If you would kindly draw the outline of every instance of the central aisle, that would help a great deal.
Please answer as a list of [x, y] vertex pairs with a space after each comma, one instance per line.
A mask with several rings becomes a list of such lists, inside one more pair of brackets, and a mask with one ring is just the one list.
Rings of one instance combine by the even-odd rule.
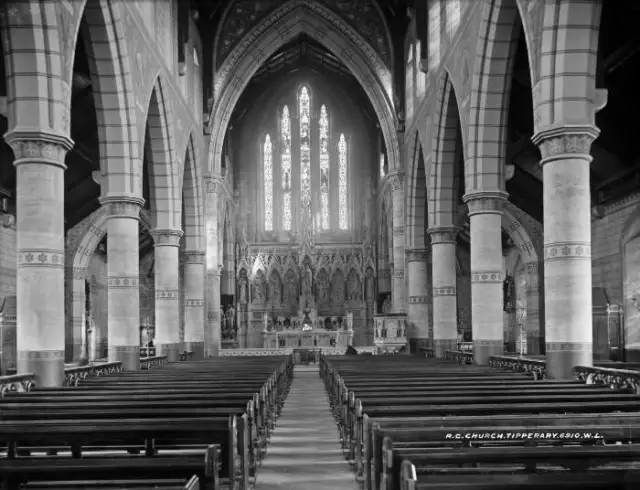
[[292, 385], [268, 447], [267, 454], [257, 475], [256, 490], [286, 489], [291, 490], [354, 490], [360, 488], [344, 457], [339, 440], [339, 433], [331, 411], [327, 394], [320, 378], [317, 365], [307, 366], [295, 365]]

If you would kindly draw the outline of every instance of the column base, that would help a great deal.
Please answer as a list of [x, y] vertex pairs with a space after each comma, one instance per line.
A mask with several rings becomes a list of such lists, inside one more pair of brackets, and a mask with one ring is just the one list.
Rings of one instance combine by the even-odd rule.
[[167, 362], [176, 362], [180, 360], [180, 345], [179, 341], [174, 343], [162, 343], [164, 344], [156, 343], [156, 355], [163, 355], [167, 356]]
[[625, 362], [630, 363], [640, 363], [640, 349], [625, 349], [624, 354], [624, 358]]
[[17, 370], [17, 374], [22, 374], [31, 373], [35, 375], [35, 386], [39, 388], [48, 388], [63, 387], [65, 379], [65, 362], [64, 364], [65, 351], [49, 350], [47, 351], [22, 351], [18, 353]]
[[134, 346], [109, 346], [108, 351], [108, 358], [109, 362], [122, 362], [123, 371], [140, 371], [140, 347], [136, 345]]
[[593, 362], [592, 343], [571, 343], [560, 342], [556, 343], [546, 343], [546, 366], [547, 376], [551, 379], [570, 380], [574, 379], [574, 375], [573, 370], [575, 366], [592, 366]]
[[489, 356], [499, 356], [503, 354], [504, 345], [503, 344], [503, 340], [473, 340], [473, 347], [474, 363], [478, 365], [489, 365]]
[[434, 353], [436, 358], [444, 358], [447, 350], [456, 350], [457, 346], [457, 339], [434, 339]]
[[204, 342], [185, 342], [185, 350], [193, 352], [192, 360], [200, 360], [204, 359]]

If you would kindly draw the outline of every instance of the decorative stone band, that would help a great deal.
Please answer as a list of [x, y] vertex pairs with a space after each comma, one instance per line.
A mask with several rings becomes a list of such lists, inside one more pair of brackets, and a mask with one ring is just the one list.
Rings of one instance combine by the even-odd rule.
[[428, 296], [424, 295], [425, 296], [410, 296], [409, 299], [409, 304], [428, 304]]
[[591, 259], [591, 244], [588, 242], [555, 242], [553, 243], [544, 244], [544, 260], [548, 262], [556, 260], [577, 259]]
[[186, 307], [204, 307], [205, 305], [205, 300], [203, 299], [185, 299], [185, 303], [184, 303]]
[[397, 226], [393, 227], [393, 234], [396, 235], [404, 235], [405, 231], [404, 226], [400, 225], [401, 226]]
[[592, 343], [585, 343], [563, 342], [546, 342], [546, 352], [592, 352]]
[[179, 288], [161, 288], [155, 290], [155, 300], [177, 301], [179, 298]]
[[205, 264], [205, 251], [185, 251], [183, 256], [185, 264]]
[[471, 271], [471, 283], [503, 283], [502, 275], [502, 271]]
[[219, 311], [213, 310], [207, 312], [207, 320], [210, 321], [214, 321], [218, 320], [219, 316]]
[[473, 345], [482, 347], [487, 346], [494, 346], [498, 345], [502, 346], [503, 342], [502, 338], [498, 339], [479, 339], [473, 340]]
[[400, 278], [398, 279], [404, 278], [404, 269], [399, 269], [395, 268], [394, 271], [393, 276], [394, 274], [394, 278]]
[[108, 288], [115, 289], [137, 289], [139, 286], [139, 278], [136, 274], [136, 276], [108, 276]]
[[71, 297], [72, 301], [76, 302], [77, 301], [83, 301], [83, 303], [86, 299], [86, 295], [84, 289], [81, 291], [73, 291], [71, 295]]
[[600, 134], [600, 130], [596, 127], [592, 125], [579, 125], [575, 126], [564, 126], [552, 127], [538, 132], [532, 139], [533, 143], [539, 146], [542, 158], [541, 165], [560, 159], [582, 159], [591, 162], [590, 149], [593, 142]]
[[18, 360], [39, 361], [57, 361], [64, 360], [65, 354], [64, 350], [34, 350], [30, 351], [18, 351]]
[[470, 217], [479, 214], [498, 214], [502, 215], [504, 204], [507, 202], [508, 194], [502, 191], [480, 191], [464, 195], [463, 200], [467, 205]]
[[212, 194], [216, 195], [220, 193], [224, 180], [221, 176], [217, 175], [213, 175], [205, 177], [205, 188], [207, 194]]
[[149, 231], [153, 238], [155, 247], [165, 246], [169, 246], [178, 247], [180, 244], [180, 240], [183, 235], [183, 231], [175, 229], [154, 229]]
[[455, 244], [459, 228], [452, 226], [444, 226], [440, 227], [434, 227], [427, 229], [427, 233], [430, 235], [431, 243], [432, 245], [436, 244], [447, 243]]
[[19, 249], [17, 263], [19, 267], [35, 267], [60, 268], [64, 268], [64, 252], [62, 251], [47, 249]]
[[16, 131], [5, 134], [4, 138], [6, 142], [12, 149], [15, 157], [14, 162], [15, 166], [32, 163], [49, 164], [66, 170], [65, 158], [68, 151], [70, 151], [74, 144], [72, 140], [67, 137], [62, 135], [35, 131]]
[[131, 196], [109, 196], [107, 197], [101, 197], [99, 200], [101, 204], [105, 207], [107, 216], [110, 218], [122, 218], [139, 219], [140, 210], [144, 204], [144, 199]]
[[447, 286], [443, 287], [433, 287], [433, 295], [434, 297], [439, 296], [456, 296], [457, 292], [455, 286]]
[[408, 249], [406, 252], [406, 262], [428, 262], [430, 255], [430, 251], [425, 249]]

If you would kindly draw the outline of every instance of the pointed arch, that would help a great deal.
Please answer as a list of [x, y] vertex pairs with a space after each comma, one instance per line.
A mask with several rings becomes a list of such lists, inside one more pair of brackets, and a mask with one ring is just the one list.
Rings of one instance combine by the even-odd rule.
[[426, 238], [425, 229], [427, 225], [427, 184], [424, 157], [417, 129], [411, 139], [413, 143], [409, 149], [410, 153], [409, 183], [407, 205], [407, 226], [408, 236], [407, 249], [422, 249], [426, 247]]
[[461, 132], [459, 111], [454, 88], [448, 73], [446, 71], [440, 81], [436, 101], [436, 119], [437, 125], [433, 134], [431, 163], [429, 167], [428, 188], [428, 215], [429, 227], [449, 226], [454, 224], [458, 200], [458, 186], [462, 184], [461, 178], [457, 174], [457, 165], [458, 151], [464, 151], [460, 147]]
[[173, 134], [170, 126], [172, 119], [166, 100], [166, 95], [161, 76], [157, 76], [155, 80], [149, 99], [147, 114], [145, 142], [148, 136], [149, 163], [150, 193], [152, 216], [152, 220], [156, 229], [173, 229], [180, 228], [180, 217], [181, 213], [177, 191], [180, 187], [175, 180], [179, 173], [176, 167], [175, 148]]
[[200, 169], [198, 163], [195, 133], [192, 131], [189, 135], [185, 151], [183, 183], [182, 186], [182, 200], [184, 211], [182, 226], [184, 231], [185, 249], [191, 251], [204, 251], [205, 247], [204, 230], [204, 204], [203, 189], [200, 183], [202, 180], [199, 173]]
[[276, 10], [249, 33], [224, 61], [215, 76], [214, 97], [215, 102], [208, 123], [211, 134], [208, 165], [209, 172], [219, 174], [221, 167], [223, 142], [231, 115], [239, 97], [253, 75], [264, 62], [278, 49], [302, 33], [306, 33], [323, 45], [349, 67], [369, 97], [375, 110], [381, 126], [390, 160], [390, 168], [397, 169], [401, 168], [396, 130], [396, 119], [393, 105], [391, 72], [384, 64], [378, 55], [362, 36], [330, 10], [318, 2], [308, 2], [297, 0], [290, 0]]

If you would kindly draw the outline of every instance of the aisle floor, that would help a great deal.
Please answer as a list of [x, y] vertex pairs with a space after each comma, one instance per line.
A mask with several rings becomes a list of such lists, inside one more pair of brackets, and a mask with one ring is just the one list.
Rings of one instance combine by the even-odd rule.
[[339, 433], [329, 405], [329, 400], [319, 374], [317, 365], [304, 366], [296, 365], [292, 386], [269, 444], [266, 457], [257, 475], [256, 490], [284, 489], [289, 490], [357, 490], [359, 486], [343, 455], [339, 439]]

